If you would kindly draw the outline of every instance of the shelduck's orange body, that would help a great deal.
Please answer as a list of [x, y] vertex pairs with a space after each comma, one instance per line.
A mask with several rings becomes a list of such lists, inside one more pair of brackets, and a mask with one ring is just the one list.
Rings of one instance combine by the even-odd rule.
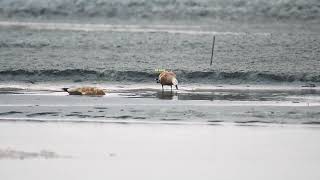
[[163, 86], [166, 85], [171, 86], [171, 90], [172, 90], [172, 86], [175, 86], [177, 90], [178, 88], [178, 81], [176, 77], [176, 74], [174, 72], [170, 71], [165, 71], [161, 72], [157, 80], [157, 83], [160, 83], [162, 85], [162, 89], [163, 91]]
[[101, 96], [105, 95], [105, 92], [101, 89], [94, 87], [83, 87], [79, 88], [63, 88], [63, 90], [67, 92], [71, 95], [82, 95], [97, 96]]

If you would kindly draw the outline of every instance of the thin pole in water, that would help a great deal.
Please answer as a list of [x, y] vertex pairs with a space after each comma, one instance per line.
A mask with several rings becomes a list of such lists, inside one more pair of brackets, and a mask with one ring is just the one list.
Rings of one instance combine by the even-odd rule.
[[211, 66], [213, 62], [213, 55], [215, 42], [215, 36], [213, 36], [212, 52], [211, 57], [210, 66]]

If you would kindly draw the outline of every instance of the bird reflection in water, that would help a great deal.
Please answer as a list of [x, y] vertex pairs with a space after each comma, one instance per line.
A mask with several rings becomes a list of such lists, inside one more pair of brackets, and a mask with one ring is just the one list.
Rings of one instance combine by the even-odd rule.
[[172, 100], [175, 98], [173, 97], [177, 97], [178, 93], [177, 92], [169, 91], [158, 91], [156, 94], [156, 98], [166, 100]]

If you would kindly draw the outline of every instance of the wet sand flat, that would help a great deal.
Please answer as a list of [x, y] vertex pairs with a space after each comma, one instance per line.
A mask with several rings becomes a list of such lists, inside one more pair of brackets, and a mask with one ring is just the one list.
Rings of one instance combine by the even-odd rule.
[[225, 124], [216, 126], [200, 125], [180, 125], [124, 124], [110, 123], [106, 124], [70, 123], [50, 123], [0, 122], [1, 151], [9, 149], [21, 152], [39, 152], [47, 151], [58, 156], [48, 158], [40, 156], [21, 158], [4, 157], [0, 158], [1, 179], [9, 179], [13, 180], [24, 179], [89, 179], [93, 177], [97, 179], [211, 179], [286, 179], [297, 180], [304, 179], [315, 180], [320, 178], [318, 169], [320, 162], [319, 152], [320, 148], [318, 141], [320, 137], [319, 127], [289, 125], [253, 126], [238, 126]]
[[[240, 23], [235, 24], [231, 23], [233, 27], [229, 27], [230, 23], [204, 25], [167, 25], [93, 24], [56, 23], [50, 22], [34, 23], [30, 22], [0, 21], [0, 75], [0, 81], [26, 81], [39, 82], [72, 80], [76, 82], [84, 81], [145, 82], [152, 82], [155, 77], [154, 69], [171, 69], [177, 73], [179, 82], [188, 83], [192, 82], [209, 84], [220, 83], [256, 83], [263, 84], [267, 83], [300, 81], [306, 83], [319, 83], [319, 70], [320, 42], [318, 30], [313, 31], [309, 28], [297, 28], [293, 26], [287, 25], [285, 30], [279, 28], [277, 24], [271, 24], [271, 29], [261, 26], [242, 29]], [[212, 35], [216, 35], [216, 41], [213, 64], [209, 67], [212, 39]]]

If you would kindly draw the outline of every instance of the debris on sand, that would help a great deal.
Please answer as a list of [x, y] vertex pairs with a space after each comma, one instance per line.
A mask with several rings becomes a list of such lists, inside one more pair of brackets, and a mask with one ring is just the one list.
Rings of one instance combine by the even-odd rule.
[[29, 152], [14, 150], [7, 148], [9, 149], [2, 150], [4, 149], [0, 149], [0, 160], [3, 159], [21, 159], [21, 160], [29, 158], [42, 158], [46, 159], [57, 158], [66, 158], [70, 156], [61, 156], [55, 153], [55, 152], [44, 150], [39, 151], [41, 152]]

